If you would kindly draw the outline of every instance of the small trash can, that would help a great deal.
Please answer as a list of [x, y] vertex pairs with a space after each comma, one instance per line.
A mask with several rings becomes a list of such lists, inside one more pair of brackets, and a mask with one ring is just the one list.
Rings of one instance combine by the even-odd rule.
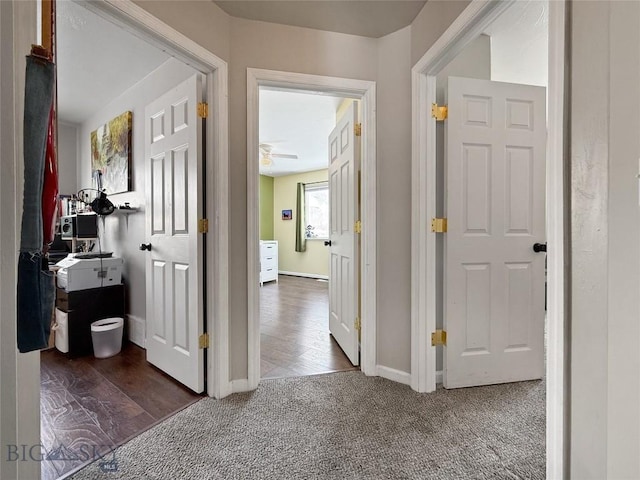
[[91, 323], [91, 331], [94, 354], [96, 358], [107, 358], [115, 355], [120, 352], [122, 344], [123, 330], [124, 323], [123, 318], [115, 317], [104, 319]]

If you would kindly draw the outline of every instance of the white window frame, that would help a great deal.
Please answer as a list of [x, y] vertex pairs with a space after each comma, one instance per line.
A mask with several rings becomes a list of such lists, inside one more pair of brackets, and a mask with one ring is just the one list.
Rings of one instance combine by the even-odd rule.
[[308, 224], [308, 208], [309, 204], [308, 199], [308, 194], [311, 192], [321, 190], [326, 190], [328, 196], [329, 189], [329, 185], [327, 181], [322, 182], [315, 182], [312, 184], [306, 184], [305, 187], [304, 212], [305, 236], [306, 240], [329, 240], [329, 231], [328, 229], [329, 225], [328, 218], [329, 214], [328, 205], [327, 212], [327, 235], [324, 236], [308, 237], [306, 233], [306, 227]]

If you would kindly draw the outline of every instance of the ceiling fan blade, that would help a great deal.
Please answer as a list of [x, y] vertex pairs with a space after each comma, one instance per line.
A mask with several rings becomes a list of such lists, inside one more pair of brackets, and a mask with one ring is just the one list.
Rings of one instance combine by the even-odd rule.
[[275, 158], [292, 159], [296, 159], [300, 158], [296, 155], [294, 154], [285, 154], [271, 153], [271, 157]]

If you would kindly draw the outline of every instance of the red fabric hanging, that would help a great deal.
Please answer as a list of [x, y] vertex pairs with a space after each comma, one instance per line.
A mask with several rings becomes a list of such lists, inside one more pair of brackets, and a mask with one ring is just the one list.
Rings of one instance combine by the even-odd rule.
[[47, 245], [51, 243], [54, 239], [57, 211], [58, 185], [58, 177], [54, 137], [54, 127], [55, 117], [54, 108], [52, 107], [50, 113], [46, 149], [44, 178], [42, 198], [43, 236], [44, 249], [47, 250]]

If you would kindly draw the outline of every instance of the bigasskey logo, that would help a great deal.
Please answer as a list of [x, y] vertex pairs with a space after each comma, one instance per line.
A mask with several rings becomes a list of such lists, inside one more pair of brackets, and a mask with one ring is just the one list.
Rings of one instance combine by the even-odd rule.
[[40, 461], [49, 461], [53, 462], [60, 461], [68, 461], [82, 463], [90, 461], [97, 461], [100, 469], [105, 472], [114, 472], [118, 470], [118, 465], [115, 452], [115, 445], [96, 445], [77, 443], [70, 445], [60, 444], [47, 451], [42, 444], [30, 445], [23, 444], [19, 445], [10, 444], [6, 445], [6, 450], [5, 459], [9, 462]]

